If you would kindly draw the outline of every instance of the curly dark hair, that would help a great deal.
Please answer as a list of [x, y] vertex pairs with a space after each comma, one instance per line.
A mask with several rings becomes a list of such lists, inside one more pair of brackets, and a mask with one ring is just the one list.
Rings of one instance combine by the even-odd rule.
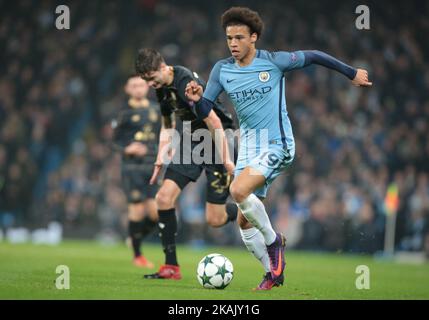
[[224, 31], [228, 26], [237, 25], [246, 25], [250, 29], [250, 33], [257, 33], [258, 39], [261, 37], [264, 26], [264, 24], [261, 18], [257, 12], [250, 9], [246, 7], [232, 7], [224, 12], [221, 17], [221, 24]]
[[139, 76], [143, 76], [153, 71], [159, 70], [161, 63], [165, 62], [161, 54], [156, 50], [149, 48], [143, 48], [138, 51], [138, 55], [135, 64], [135, 68], [136, 72]]

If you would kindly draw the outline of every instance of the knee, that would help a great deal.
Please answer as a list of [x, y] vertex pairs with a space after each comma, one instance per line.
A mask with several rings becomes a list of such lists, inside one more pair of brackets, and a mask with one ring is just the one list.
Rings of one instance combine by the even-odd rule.
[[244, 201], [249, 195], [245, 189], [237, 184], [233, 182], [230, 186], [230, 193], [232, 197], [236, 203], [240, 203]]
[[132, 203], [134, 204], [129, 204], [128, 209], [128, 219], [132, 221], [136, 221], [137, 222], [143, 220], [145, 213], [144, 206], [140, 203]]
[[174, 207], [174, 200], [171, 198], [173, 198], [169, 193], [162, 189], [160, 189], [156, 195], [155, 199], [156, 201], [157, 208], [162, 210], [169, 209]]
[[146, 211], [149, 217], [152, 221], [158, 221], [158, 214], [156, 201], [155, 201], [151, 199], [151, 200], [146, 201]]

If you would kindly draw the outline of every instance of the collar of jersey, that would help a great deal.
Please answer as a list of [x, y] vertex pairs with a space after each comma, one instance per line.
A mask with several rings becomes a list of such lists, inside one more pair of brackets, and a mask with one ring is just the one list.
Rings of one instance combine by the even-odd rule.
[[244, 69], [252, 66], [256, 59], [258, 59], [260, 54], [259, 49], [256, 49], [256, 53], [250, 64], [249, 64], [245, 66], [240, 66], [235, 60], [234, 64], [237, 68], [242, 69]]

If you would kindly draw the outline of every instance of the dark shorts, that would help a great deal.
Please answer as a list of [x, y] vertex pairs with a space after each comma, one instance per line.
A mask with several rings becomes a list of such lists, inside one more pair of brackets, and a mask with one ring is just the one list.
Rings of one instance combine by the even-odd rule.
[[128, 203], [137, 203], [142, 202], [148, 199], [154, 199], [160, 185], [156, 184], [150, 185], [149, 183], [152, 173], [151, 171], [131, 170], [122, 170], [122, 179], [123, 189], [126, 194]]
[[203, 164], [199, 165], [193, 164], [174, 164], [172, 163], [168, 165], [164, 178], [172, 180], [178, 185], [181, 190], [183, 190], [189, 182], [194, 182], [198, 179], [204, 169], [207, 178], [206, 197], [207, 202], [215, 204], [225, 204], [229, 194], [229, 188], [232, 178], [228, 175], [223, 165], [209, 165]]
[[[207, 178], [206, 197], [207, 202], [215, 204], [225, 204], [227, 199], [229, 196], [229, 186], [232, 181], [232, 177], [228, 175], [224, 165], [219, 163], [220, 159], [216, 159], [216, 149], [213, 141], [211, 146], [212, 154], [210, 163], [203, 162], [198, 164], [194, 162], [195, 150], [199, 146], [199, 142], [193, 141], [190, 145], [182, 143], [186, 140], [190, 141], [191, 138], [186, 139], [182, 131], [180, 142], [181, 140], [181, 145], [180, 152], [176, 152], [173, 161], [167, 166], [164, 178], [172, 180], [183, 190], [189, 182], [195, 182], [204, 170]], [[200, 159], [204, 159], [204, 149], [199, 149]], [[236, 159], [237, 151], [235, 147], [234, 154], [234, 160]]]

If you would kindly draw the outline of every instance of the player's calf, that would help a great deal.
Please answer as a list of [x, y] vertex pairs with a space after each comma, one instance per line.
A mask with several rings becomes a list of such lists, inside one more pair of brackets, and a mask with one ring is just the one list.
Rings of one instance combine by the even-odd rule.
[[228, 218], [226, 213], [224, 211], [221, 216], [212, 215], [207, 215], [206, 218], [208, 225], [215, 228], [220, 227], [224, 225], [228, 222], [227, 218]]
[[232, 203], [223, 204], [219, 204], [207, 203], [206, 208], [206, 220], [208, 224], [212, 227], [220, 227], [232, 221], [236, 221], [238, 212], [238, 209], [236, 205]]

